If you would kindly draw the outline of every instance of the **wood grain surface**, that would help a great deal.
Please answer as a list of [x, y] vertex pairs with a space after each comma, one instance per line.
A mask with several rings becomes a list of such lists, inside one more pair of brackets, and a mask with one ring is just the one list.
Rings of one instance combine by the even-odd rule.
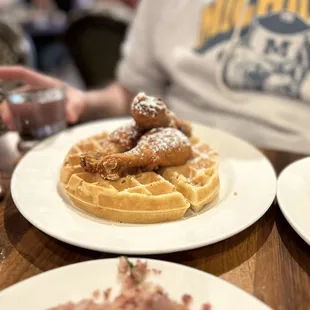
[[[270, 306], [275, 309], [310, 309], [310, 248], [294, 231], [285, 220], [275, 202], [267, 213], [256, 223], [244, 231], [233, 237], [213, 245], [198, 249], [174, 254], [151, 256], [153, 258], [176, 262], [205, 271], [220, 277], [254, 295]], [[17, 162], [23, 156], [17, 150], [17, 136], [11, 132], [0, 137], [0, 181], [6, 189], [5, 199], [0, 204], [0, 245], [5, 243], [7, 250], [6, 257], [0, 267], [0, 290], [22, 280], [51, 269], [78, 262], [99, 258], [114, 257], [110, 254], [95, 252], [71, 246], [56, 240], [41, 232], [25, 220], [14, 205], [9, 190], [12, 172]], [[291, 162], [303, 157], [299, 154], [293, 154], [271, 151], [264, 151], [274, 166], [278, 173]]]

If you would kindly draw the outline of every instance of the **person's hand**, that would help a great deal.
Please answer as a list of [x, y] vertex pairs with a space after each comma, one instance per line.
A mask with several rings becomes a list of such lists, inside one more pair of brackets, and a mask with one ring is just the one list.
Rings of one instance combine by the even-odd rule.
[[[26, 85], [34, 87], [56, 87], [61, 86], [65, 83], [57, 79], [41, 74], [35, 72], [30, 70], [23, 67], [15, 66], [5, 67], [7, 66], [0, 66], [0, 80], [9, 81], [9, 80], [16, 81], [20, 81]], [[68, 123], [73, 123], [77, 122], [83, 113], [85, 108], [84, 92], [72, 87], [68, 86], [66, 88], [66, 115]], [[6, 103], [0, 104], [0, 115], [5, 123], [9, 129], [13, 129], [14, 125], [11, 114], [8, 107]]]

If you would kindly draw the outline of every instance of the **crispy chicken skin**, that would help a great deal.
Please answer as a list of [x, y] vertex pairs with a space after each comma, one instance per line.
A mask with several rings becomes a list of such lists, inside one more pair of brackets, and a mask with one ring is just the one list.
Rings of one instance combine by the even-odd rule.
[[130, 124], [117, 129], [111, 133], [108, 139], [102, 147], [102, 150], [93, 152], [85, 153], [80, 156], [80, 163], [85, 171], [94, 173], [98, 170], [97, 166], [101, 159], [111, 154], [123, 153], [135, 147], [140, 138], [143, 132], [136, 126], [135, 121]]
[[[192, 133], [190, 124], [175, 117], [173, 113], [168, 110], [164, 102], [158, 98], [147, 96], [143, 93], [139, 93], [134, 99], [132, 105], [132, 111], [133, 121], [128, 125], [120, 127], [111, 133], [101, 150], [93, 152], [85, 153], [80, 156], [80, 164], [85, 171], [93, 173], [98, 172], [106, 179], [115, 179], [134, 169], [139, 168], [145, 171], [150, 171], [159, 167], [182, 164], [188, 159], [182, 156], [186, 152], [182, 152], [182, 148], [163, 149], [159, 152], [160, 156], [156, 153], [152, 152], [156, 145], [160, 145], [160, 135], [164, 136], [170, 133], [171, 135], [170, 139], [180, 139], [179, 133], [183, 133], [182, 138], [190, 137]], [[147, 140], [153, 147], [145, 145]], [[165, 158], [170, 158], [165, 162]], [[142, 153], [146, 156], [141, 157]], [[152, 129], [158, 129], [156, 132]], [[117, 167], [112, 168], [115, 164]], [[180, 157], [175, 158], [176, 155]]]
[[178, 119], [171, 111], [169, 111], [165, 103], [159, 98], [147, 96], [143, 93], [139, 93], [134, 99], [131, 108], [131, 113], [136, 123], [139, 128], [145, 131], [155, 128], [165, 127], [169, 127], [176, 128], [180, 130], [186, 135], [190, 137], [191, 135], [191, 127], [189, 123], [183, 120]]
[[116, 180], [125, 175], [133, 171], [149, 171], [156, 170], [162, 167], [173, 166], [184, 164], [191, 156], [191, 146], [186, 136], [178, 130], [173, 128], [158, 128], [150, 131], [142, 137], [134, 148], [124, 153], [115, 154], [109, 155], [99, 160], [97, 166], [97, 170], [103, 179]]

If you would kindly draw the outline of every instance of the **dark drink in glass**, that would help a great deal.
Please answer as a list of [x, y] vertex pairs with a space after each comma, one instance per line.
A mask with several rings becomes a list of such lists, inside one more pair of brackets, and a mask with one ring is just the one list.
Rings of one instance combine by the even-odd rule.
[[67, 127], [65, 112], [65, 91], [63, 87], [55, 88], [34, 89], [29, 87], [12, 91], [6, 94], [6, 98], [13, 117], [16, 128], [19, 133], [21, 139], [21, 143], [25, 145], [33, 146], [36, 142], [41, 140], [61, 131]]

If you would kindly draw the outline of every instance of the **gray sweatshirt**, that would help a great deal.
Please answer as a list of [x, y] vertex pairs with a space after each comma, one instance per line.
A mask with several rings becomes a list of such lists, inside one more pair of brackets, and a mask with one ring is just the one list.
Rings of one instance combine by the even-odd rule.
[[123, 57], [118, 66], [117, 72], [118, 80], [133, 92], [143, 91], [150, 95], [161, 96], [175, 113], [180, 117], [214, 127], [226, 130], [260, 147], [310, 153], [310, 0], [142, 0], [123, 47]]

